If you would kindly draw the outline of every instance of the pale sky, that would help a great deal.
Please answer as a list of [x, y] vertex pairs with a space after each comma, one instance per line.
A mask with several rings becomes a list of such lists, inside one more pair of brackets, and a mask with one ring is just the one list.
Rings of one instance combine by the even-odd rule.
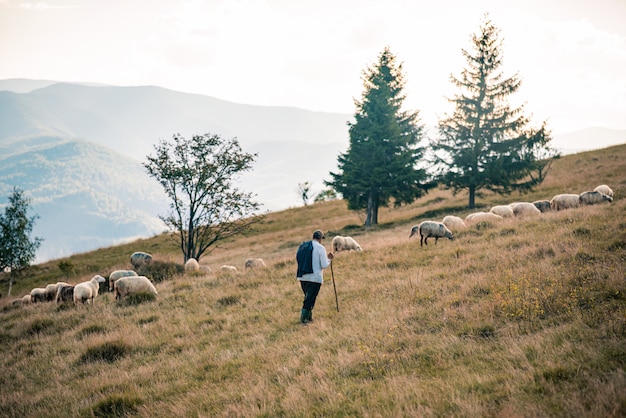
[[362, 72], [374, 63], [386, 45], [403, 64], [406, 81], [406, 110], [419, 110], [423, 123], [432, 124], [454, 109], [445, 98], [458, 92], [448, 79], [451, 74], [458, 76], [466, 63], [460, 49], [471, 49], [470, 35], [478, 32], [482, 15], [487, 12], [502, 34], [505, 77], [518, 73], [524, 83], [511, 100], [512, 104], [526, 103], [526, 114], [536, 126], [546, 119], [554, 134], [595, 126], [626, 130], [626, 0], [385, 0], [50, 0], [38, 1], [0, 0], [0, 79], [23, 78], [102, 83], [121, 86], [154, 85], [246, 104], [297, 107], [310, 110], [354, 114], [354, 99], [360, 99], [363, 92]]

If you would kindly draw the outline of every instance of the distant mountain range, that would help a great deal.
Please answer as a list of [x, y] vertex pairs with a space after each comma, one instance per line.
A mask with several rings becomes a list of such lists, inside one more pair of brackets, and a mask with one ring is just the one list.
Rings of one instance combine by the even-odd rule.
[[[313, 184], [313, 192], [320, 192], [331, 171], [336, 170], [337, 156], [348, 148], [348, 123], [353, 115], [310, 111], [288, 107], [269, 107], [238, 104], [206, 96], [177, 92], [154, 86], [120, 87], [83, 83], [62, 83], [46, 80], [11, 79], [0, 81], [0, 206], [4, 204], [14, 185], [24, 189], [33, 199], [33, 212], [39, 215], [33, 235], [45, 238], [36, 261], [44, 261], [156, 234], [166, 229], [157, 216], [165, 213], [169, 203], [159, 184], [147, 175], [142, 163], [158, 141], [179, 133], [186, 137], [207, 133], [238, 139], [244, 151], [258, 154], [253, 171], [242, 176], [240, 185], [245, 191], [254, 192], [265, 210], [279, 210], [303, 204], [296, 191], [298, 183], [307, 181]], [[578, 132], [556, 136], [552, 145], [566, 154], [626, 142], [626, 130], [591, 128]]]

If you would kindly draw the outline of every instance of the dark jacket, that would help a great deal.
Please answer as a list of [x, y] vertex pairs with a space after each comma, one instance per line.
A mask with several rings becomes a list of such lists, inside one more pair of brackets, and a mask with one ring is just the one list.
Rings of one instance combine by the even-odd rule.
[[296, 258], [298, 266], [297, 271], [297, 277], [301, 277], [305, 274], [313, 273], [312, 263], [312, 259], [313, 245], [312, 241], [304, 241], [299, 247], [297, 251]]

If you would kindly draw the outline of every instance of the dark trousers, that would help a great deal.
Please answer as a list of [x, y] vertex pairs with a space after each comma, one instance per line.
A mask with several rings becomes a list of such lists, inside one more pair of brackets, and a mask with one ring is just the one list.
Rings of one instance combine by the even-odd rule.
[[321, 287], [320, 283], [311, 282], [307, 281], [301, 281], [300, 283], [304, 294], [303, 309], [312, 310], [315, 304], [317, 296]]

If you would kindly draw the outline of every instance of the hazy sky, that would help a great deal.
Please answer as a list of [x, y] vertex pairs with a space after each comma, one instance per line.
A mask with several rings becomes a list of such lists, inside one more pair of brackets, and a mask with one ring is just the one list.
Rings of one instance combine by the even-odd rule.
[[451, 74], [458, 76], [466, 63], [460, 49], [471, 49], [470, 36], [478, 31], [482, 16], [487, 12], [502, 32], [505, 77], [518, 73], [524, 84], [510, 102], [526, 104], [526, 113], [537, 126], [545, 119], [555, 134], [592, 126], [626, 129], [626, 0], [404, 0], [87, 0], [54, 0], [36, 1], [0, 0], [0, 79], [26, 78], [103, 83], [117, 85], [156, 85], [180, 91], [203, 94], [239, 103], [298, 107], [318, 111], [355, 113], [353, 98], [362, 98], [362, 71], [373, 64], [386, 45], [403, 64], [407, 81], [405, 109], [419, 110], [423, 122], [433, 124], [452, 108], [445, 98], [457, 92], [448, 79]]

